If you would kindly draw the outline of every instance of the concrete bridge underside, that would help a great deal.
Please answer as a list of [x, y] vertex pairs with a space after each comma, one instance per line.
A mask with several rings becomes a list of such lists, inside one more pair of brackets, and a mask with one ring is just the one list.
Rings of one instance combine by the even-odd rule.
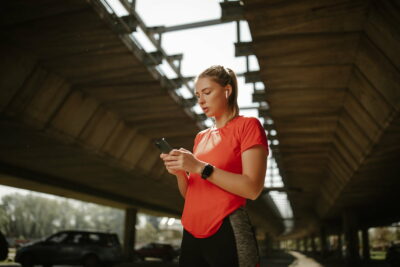
[[[165, 172], [152, 141], [161, 136], [166, 137], [174, 146], [191, 148], [193, 138], [200, 129], [198, 121], [175, 96], [165, 80], [146, 64], [147, 55], [132, 44], [96, 1], [68, 0], [56, 1], [34, 1], [5, 1], [1, 12], [0, 171], [0, 183], [128, 209], [132, 207], [179, 217], [183, 202], [177, 191], [175, 179]], [[357, 229], [399, 221], [400, 157], [400, 28], [400, 5], [398, 0], [380, 1], [312, 1], [246, 0], [244, 4], [244, 17], [249, 23], [253, 39], [251, 47], [260, 64], [259, 74], [267, 89], [254, 91], [254, 99], [268, 102], [270, 110], [260, 110], [260, 116], [273, 120], [279, 145], [273, 147], [286, 187], [302, 189], [288, 192], [294, 212], [295, 230], [282, 238], [303, 238], [309, 236], [346, 233], [350, 246]], [[249, 205], [252, 218], [258, 229], [276, 238], [283, 230], [283, 224], [270, 201], [265, 195]]]

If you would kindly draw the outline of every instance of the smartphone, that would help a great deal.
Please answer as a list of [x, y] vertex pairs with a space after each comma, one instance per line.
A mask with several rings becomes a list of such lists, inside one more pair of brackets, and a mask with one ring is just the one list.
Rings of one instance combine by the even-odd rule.
[[159, 139], [155, 141], [155, 145], [159, 148], [161, 152], [167, 154], [173, 149], [170, 145], [165, 139], [166, 138], [162, 138], [160, 139]]

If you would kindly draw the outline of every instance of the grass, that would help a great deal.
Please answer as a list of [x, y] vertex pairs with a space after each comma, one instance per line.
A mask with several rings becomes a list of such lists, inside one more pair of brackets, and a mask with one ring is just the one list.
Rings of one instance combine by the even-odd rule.
[[386, 258], [386, 251], [370, 251], [370, 258], [373, 260], [385, 260]]
[[0, 266], [20, 266], [20, 265], [14, 262], [15, 252], [16, 254], [16, 249], [14, 248], [9, 248], [8, 259], [9, 260], [1, 261], [0, 262]]

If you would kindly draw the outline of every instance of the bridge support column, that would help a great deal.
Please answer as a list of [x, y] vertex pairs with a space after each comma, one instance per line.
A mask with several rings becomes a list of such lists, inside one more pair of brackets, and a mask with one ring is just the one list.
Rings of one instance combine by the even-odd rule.
[[338, 247], [337, 249], [340, 256], [343, 257], [343, 238], [342, 233], [339, 233], [338, 236]]
[[316, 253], [316, 249], [315, 236], [313, 235], [309, 238], [311, 238], [311, 245], [312, 253], [314, 254]]
[[133, 260], [136, 232], [136, 228], [135, 228], [137, 220], [137, 210], [133, 208], [127, 208], [125, 211], [124, 242], [123, 247], [124, 255], [126, 259], [126, 260], [131, 261]]
[[358, 246], [359, 241], [358, 238], [357, 219], [353, 212], [349, 211], [344, 211], [342, 215], [343, 222], [343, 226], [345, 238], [346, 250], [346, 257], [345, 259], [347, 266], [356, 266], [359, 262], [360, 258], [359, 251], [359, 244]]
[[364, 227], [366, 228], [362, 228], [362, 239], [363, 249], [362, 247], [363, 258], [365, 261], [369, 261], [370, 259], [370, 245], [369, 240], [368, 227]]
[[301, 248], [300, 239], [296, 239], [295, 243], [296, 241], [296, 250], [299, 251], [300, 251]]
[[271, 255], [271, 254], [273, 250], [273, 240], [270, 234], [266, 233], [265, 236], [265, 242], [264, 240], [265, 248], [265, 252], [267, 256]]
[[273, 244], [275, 246], [273, 247], [275, 250], [279, 250], [280, 248], [280, 242], [276, 240], [275, 240]]
[[327, 245], [327, 240], [326, 231], [324, 227], [322, 226], [321, 225], [320, 232], [320, 238], [321, 252], [321, 256], [324, 257], [327, 255], [327, 250], [328, 252]]

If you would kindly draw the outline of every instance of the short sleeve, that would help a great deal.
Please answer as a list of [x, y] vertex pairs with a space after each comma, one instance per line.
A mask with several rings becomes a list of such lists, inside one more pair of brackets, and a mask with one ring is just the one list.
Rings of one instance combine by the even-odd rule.
[[240, 139], [241, 143], [240, 148], [242, 153], [248, 149], [254, 146], [258, 145], [262, 145], [267, 151], [267, 156], [269, 152], [267, 137], [265, 131], [260, 122], [257, 118], [250, 117], [252, 118], [247, 118], [244, 122], [241, 128]]

